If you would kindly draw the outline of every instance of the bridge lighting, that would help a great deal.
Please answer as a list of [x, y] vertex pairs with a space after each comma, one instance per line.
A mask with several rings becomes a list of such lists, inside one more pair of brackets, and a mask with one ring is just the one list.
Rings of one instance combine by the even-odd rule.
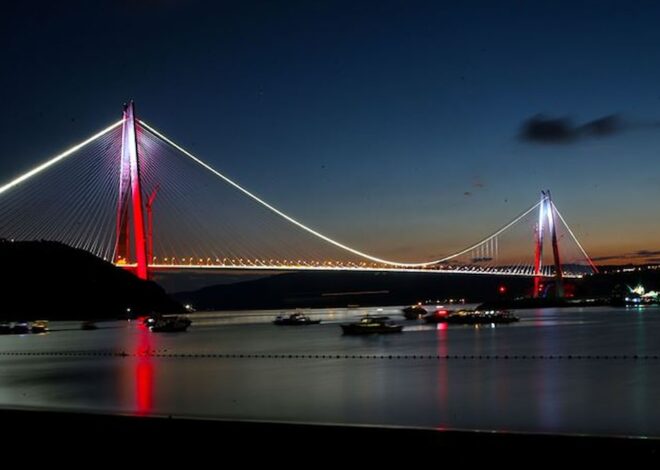
[[[366, 270], [372, 269], [385, 270], [437, 271], [450, 269], [477, 274], [489, 273], [502, 274], [509, 273], [514, 275], [551, 277], [553, 273], [549, 266], [541, 266], [541, 270], [522, 264], [505, 266], [471, 265], [456, 262], [455, 267], [439, 265], [443, 262], [452, 259], [458, 260], [461, 254], [472, 254], [480, 261], [488, 261], [493, 253], [497, 254], [498, 244], [498, 236], [537, 208], [539, 212], [538, 228], [552, 228], [562, 224], [567, 229], [566, 239], [572, 238], [591, 265], [593, 271], [597, 270], [562, 216], [550, 198], [550, 193], [544, 194], [542, 200], [527, 210], [495, 233], [460, 252], [452, 254], [442, 259], [420, 263], [403, 263], [377, 258], [340, 243], [318, 232], [287, 215], [215, 170], [146, 124], [140, 121], [143, 128], [188, 157], [206, 170], [212, 173], [247, 197], [299, 228], [339, 248], [359, 256], [359, 264], [352, 261], [339, 261], [330, 259], [306, 262], [298, 260], [296, 265], [293, 260], [276, 260], [274, 265], [264, 268], [278, 268], [278, 265], [294, 268], [303, 266], [332, 269], [362, 267]], [[121, 126], [133, 121], [131, 117], [119, 121], [79, 144], [54, 157], [8, 183], [0, 187], [0, 196], [26, 181], [60, 162], [82, 148]], [[158, 265], [158, 259], [151, 249], [146, 256], [134, 263], [128, 253], [116, 253], [114, 261], [116, 265], [131, 269], [145, 267], [148, 261]], [[196, 255], [199, 260], [193, 256], [181, 258], [171, 257], [171, 267], [179, 266], [193, 268], [204, 266], [204, 258]], [[259, 263], [260, 259], [239, 259], [231, 258], [231, 262], [240, 266], [248, 265], [253, 267]], [[569, 275], [567, 271], [560, 267], [560, 263], [556, 260], [555, 274], [559, 277], [581, 277], [577, 275]], [[207, 267], [212, 267], [212, 258], [208, 257], [206, 261]], [[133, 182], [140, 179], [139, 175], [131, 178]], [[135, 146], [142, 143], [132, 140]], [[94, 250], [99, 251], [97, 246], [91, 246]], [[169, 263], [170, 259], [166, 257], [164, 262]]]
[[5, 185], [0, 187], [0, 194], [1, 194], [14, 187], [26, 180], [50, 167], [74, 153], [78, 150], [111, 131], [119, 126], [123, 123], [123, 119], [122, 119], [84, 141], [72, 147], [15, 179]]
[[486, 239], [482, 240], [460, 252], [456, 253], [444, 258], [427, 262], [417, 263], [401, 263], [379, 258], [355, 249], [341, 243], [315, 230], [281, 211], [234, 181], [216, 170], [179, 145], [174, 142], [161, 133], [144, 122], [140, 120], [140, 125], [159, 138], [228, 184], [287, 221], [313, 235], [337, 247], [361, 257], [384, 265], [401, 267], [420, 268], [458, 257], [463, 254], [471, 251], [489, 241], [505, 231], [539, 206], [543, 201], [537, 203], [508, 224]]

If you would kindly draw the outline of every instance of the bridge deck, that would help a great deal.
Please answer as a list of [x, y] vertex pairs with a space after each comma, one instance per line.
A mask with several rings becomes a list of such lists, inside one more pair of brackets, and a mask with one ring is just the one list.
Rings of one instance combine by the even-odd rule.
[[[535, 278], [533, 273], [526, 269], [515, 270], [491, 268], [474, 268], [458, 269], [434, 268], [430, 267], [422, 268], [396, 267], [389, 266], [385, 267], [370, 266], [312, 265], [257, 264], [201, 264], [155, 264], [149, 265], [149, 269], [158, 271], [179, 270], [243, 270], [266, 271], [339, 271], [362, 272], [407, 272], [437, 274], [459, 274], [482, 275], [514, 276]], [[583, 278], [582, 274], [563, 272], [563, 278]], [[116, 266], [128, 269], [135, 269], [137, 264], [116, 264]], [[545, 274], [539, 276], [545, 278], [554, 278], [554, 274]]]

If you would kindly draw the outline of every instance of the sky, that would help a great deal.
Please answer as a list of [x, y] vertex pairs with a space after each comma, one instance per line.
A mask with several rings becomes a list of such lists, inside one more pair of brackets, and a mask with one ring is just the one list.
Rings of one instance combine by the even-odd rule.
[[660, 5], [648, 1], [435, 2], [431, 1], [255, 1], [101, 0], [93, 2], [12, 2], [4, 6], [0, 22], [1, 61], [0, 181], [7, 181], [120, 118], [123, 102], [134, 98], [138, 115], [221, 171], [283, 210], [334, 238], [378, 256], [417, 260], [470, 244], [497, 229], [538, 200], [541, 189], [550, 189], [557, 205], [588, 252], [601, 262], [643, 261], [660, 257], [660, 164]]

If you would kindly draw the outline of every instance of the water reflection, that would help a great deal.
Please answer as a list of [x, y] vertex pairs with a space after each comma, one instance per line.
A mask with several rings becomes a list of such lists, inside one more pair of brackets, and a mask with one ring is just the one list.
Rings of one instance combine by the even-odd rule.
[[142, 322], [131, 322], [125, 329], [121, 353], [126, 355], [120, 362], [120, 375], [122, 379], [121, 388], [125, 406], [139, 415], [147, 415], [153, 413], [154, 391], [154, 360], [153, 355], [156, 351], [157, 334], [152, 333]]
[[152, 348], [151, 341], [152, 333], [144, 325], [140, 325], [139, 330], [139, 339], [137, 351], [136, 380], [136, 405], [138, 414], [143, 415], [151, 413], [153, 408], [154, 370], [154, 366], [151, 355]]
[[[653, 398], [660, 393], [660, 349], [660, 309], [649, 309], [640, 314], [623, 309], [591, 308], [517, 312], [522, 320], [516, 324], [479, 327], [439, 324], [433, 326], [407, 323], [403, 334], [359, 338], [342, 336], [338, 323], [363, 315], [364, 311], [338, 309], [309, 313], [325, 321], [319, 325], [287, 328], [272, 325], [269, 313], [247, 312], [248, 321], [241, 322], [237, 312], [227, 321], [222, 313], [204, 314], [208, 323], [195, 321], [186, 334], [152, 333], [137, 323], [118, 322], [90, 333], [54, 324], [50, 334], [0, 338], [0, 406], [40, 406], [152, 414], [193, 415], [242, 419], [265, 419], [461, 428], [504, 429], [525, 431], [606, 433], [660, 436], [660, 403]], [[383, 311], [397, 321], [404, 321], [395, 308]]]
[[437, 362], [436, 374], [437, 382], [437, 407], [440, 417], [440, 423], [436, 428], [441, 430], [446, 428], [448, 389], [449, 391], [447, 361], [445, 358], [449, 353], [447, 337], [448, 327], [448, 323], [436, 323], [435, 334], [437, 345], [437, 354], [440, 358]]

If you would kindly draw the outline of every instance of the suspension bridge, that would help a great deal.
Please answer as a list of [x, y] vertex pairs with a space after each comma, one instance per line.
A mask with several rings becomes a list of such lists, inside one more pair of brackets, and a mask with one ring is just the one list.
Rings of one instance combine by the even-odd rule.
[[[563, 278], [574, 278], [598, 271], [553, 201], [549, 191], [542, 191], [540, 200], [492, 233], [462, 249], [427, 260], [393, 260], [375, 255], [366, 248], [352, 246], [308, 225], [271, 204], [213, 167], [142, 120], [136, 119], [133, 102], [125, 105], [122, 119], [0, 187], [0, 237], [10, 240], [53, 240], [88, 251], [147, 280], [151, 272], [167, 270], [231, 270], [320, 271], [324, 270], [417, 272], [534, 277], [536, 293], [543, 278], [555, 278], [559, 287]], [[550, 241], [551, 249], [543, 250], [546, 239]]]

